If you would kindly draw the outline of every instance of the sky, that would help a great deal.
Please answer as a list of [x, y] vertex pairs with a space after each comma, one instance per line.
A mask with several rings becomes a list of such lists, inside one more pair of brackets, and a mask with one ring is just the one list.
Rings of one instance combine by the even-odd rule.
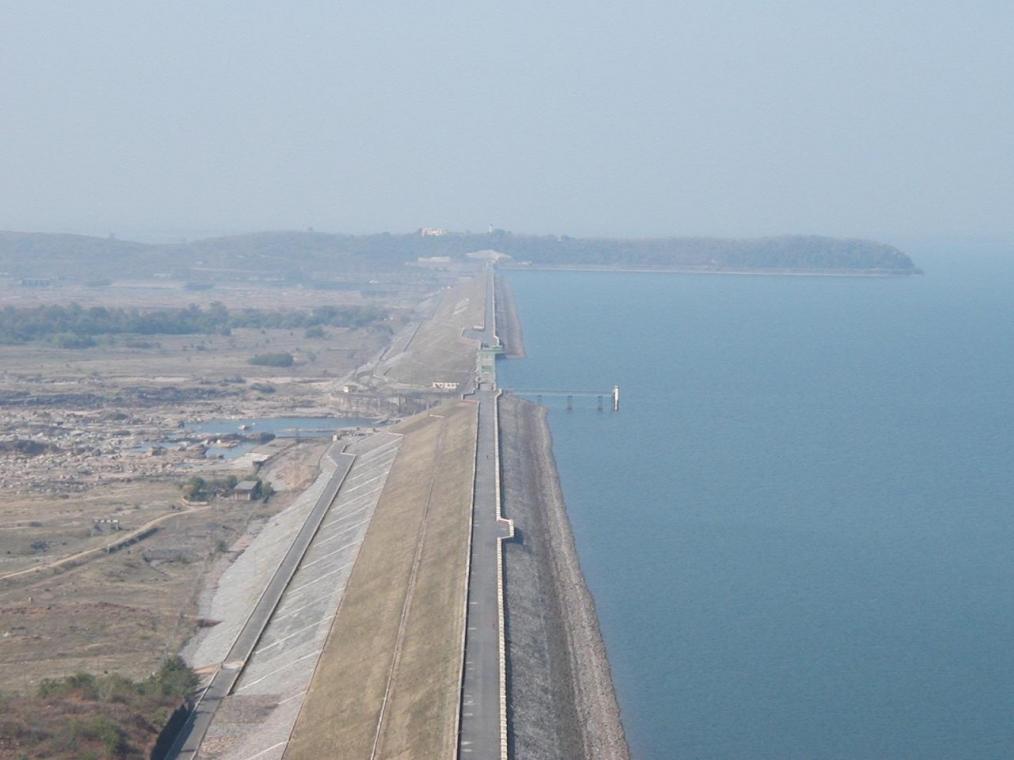
[[629, 236], [686, 235], [748, 236], [806, 232], [881, 239], [959, 234], [1014, 239], [1014, 2], [884, 0], [529, 1], [245, 0], [0, 0], [0, 229], [85, 232], [135, 238], [303, 228], [344, 232], [409, 231], [425, 225], [479, 231], [490, 225], [519, 232]]

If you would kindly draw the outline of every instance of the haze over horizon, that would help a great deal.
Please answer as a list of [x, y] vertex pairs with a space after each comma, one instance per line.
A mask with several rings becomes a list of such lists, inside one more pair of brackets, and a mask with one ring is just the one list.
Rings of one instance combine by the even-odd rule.
[[887, 240], [957, 234], [1014, 239], [1014, 79], [1014, 50], [1009, 41], [1014, 5], [981, 0], [959, 8], [943, 3], [803, 3], [691, 2], [513, 3], [477, 2], [336, 4], [309, 0], [283, 5], [256, 0], [242, 4], [108, 0], [24, 3], [0, 0], [0, 83], [5, 105], [0, 127], [0, 229], [79, 232], [137, 239], [307, 227], [344, 232], [406, 231], [425, 225], [485, 231], [487, 224], [522, 232], [617, 236], [822, 234]]

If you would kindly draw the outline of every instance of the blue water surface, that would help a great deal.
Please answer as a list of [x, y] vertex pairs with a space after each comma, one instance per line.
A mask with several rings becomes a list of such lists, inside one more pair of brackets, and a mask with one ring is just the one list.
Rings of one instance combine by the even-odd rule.
[[702, 276], [627, 273], [511, 272], [529, 358], [500, 362], [500, 384], [515, 388], [607, 388], [619, 383], [623, 400], [620, 414], [595, 412], [595, 402], [578, 400], [570, 413], [557, 401], [550, 417], [561, 478], [585, 574], [595, 598], [631, 746], [637, 758], [1014, 758], [1014, 252], [1000, 248], [969, 253], [943, 245], [913, 251], [926, 276], [892, 279]]

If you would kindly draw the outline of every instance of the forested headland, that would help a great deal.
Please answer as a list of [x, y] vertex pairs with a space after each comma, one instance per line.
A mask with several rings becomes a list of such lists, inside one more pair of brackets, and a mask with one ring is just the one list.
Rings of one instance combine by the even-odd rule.
[[77, 235], [0, 232], [0, 272], [14, 278], [54, 278], [84, 282], [102, 282], [130, 277], [162, 276], [194, 284], [221, 279], [253, 278], [319, 286], [324, 278], [361, 278], [369, 273], [399, 271], [423, 258], [448, 257], [454, 261], [467, 261], [466, 254], [482, 251], [496, 251], [533, 266], [585, 266], [668, 269], [829, 272], [910, 274], [918, 272], [911, 258], [895, 247], [874, 241], [816, 236], [787, 236], [745, 239], [678, 237], [632, 239], [571, 237], [566, 235], [528, 235], [496, 230], [488, 233], [451, 233], [436, 235], [383, 233], [357, 236], [316, 232], [268, 232], [158, 245]]

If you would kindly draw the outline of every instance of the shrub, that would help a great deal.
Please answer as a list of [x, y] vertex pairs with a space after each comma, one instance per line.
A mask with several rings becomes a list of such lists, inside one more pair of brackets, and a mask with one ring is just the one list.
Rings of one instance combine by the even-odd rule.
[[[37, 697], [17, 697], [5, 703], [0, 700], [0, 736], [27, 750], [26, 756], [36, 757], [113, 758], [141, 756], [138, 746], [151, 740], [170, 714], [198, 685], [198, 677], [179, 656], [164, 659], [158, 670], [142, 681], [135, 681], [118, 674], [96, 675], [80, 673], [65, 678], [44, 680], [39, 687]], [[0, 755], [7, 757], [1, 746]]]
[[199, 681], [197, 676], [180, 656], [172, 656], [165, 659], [157, 673], [151, 679], [156, 693], [164, 697], [182, 698], [195, 689]]
[[188, 500], [192, 500], [199, 496], [204, 490], [206, 483], [202, 477], [195, 476], [188, 479], [184, 484], [182, 488], [184, 497]]
[[273, 353], [257, 354], [248, 360], [250, 364], [263, 366], [286, 367], [291, 367], [294, 363], [294, 358], [291, 353], [284, 352], [279, 353]]
[[104, 702], [124, 704], [129, 704], [131, 700], [137, 693], [137, 689], [135, 683], [129, 679], [119, 674], [112, 674], [102, 679], [98, 686], [98, 696]]
[[99, 697], [96, 676], [86, 673], [78, 673], [63, 679], [43, 679], [38, 689], [39, 696], [44, 698], [61, 697], [77, 694], [86, 699], [95, 700]]

